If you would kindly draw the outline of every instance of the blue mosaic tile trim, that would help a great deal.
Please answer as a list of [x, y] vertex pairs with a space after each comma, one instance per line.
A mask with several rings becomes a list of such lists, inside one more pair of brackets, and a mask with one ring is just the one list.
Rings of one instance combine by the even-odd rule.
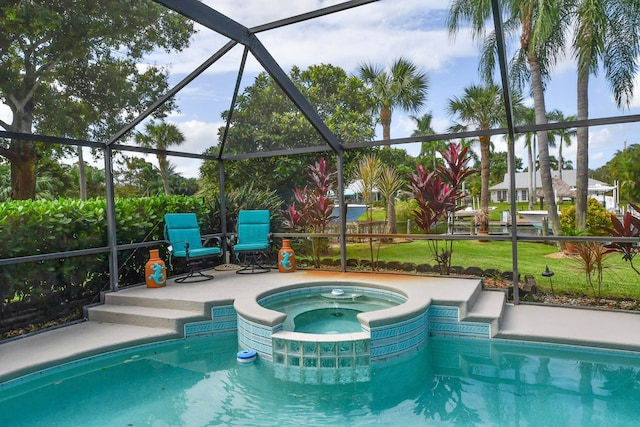
[[424, 313], [412, 319], [406, 320], [393, 325], [387, 325], [377, 328], [371, 328], [370, 332], [371, 336], [371, 358], [372, 364], [381, 363], [390, 359], [400, 357], [408, 353], [419, 350], [426, 342], [428, 338], [429, 326], [429, 322], [428, 313]]
[[351, 284], [346, 284], [336, 283], [328, 286], [314, 286], [311, 284], [307, 287], [289, 290], [270, 295], [263, 298], [258, 301], [260, 305], [272, 303], [281, 300], [299, 296], [314, 295], [321, 293], [328, 293], [337, 288], [341, 289], [346, 293], [360, 293], [366, 296], [383, 297], [399, 303], [405, 302], [406, 298], [399, 293], [386, 290], [373, 288], [364, 286], [355, 286]]
[[266, 360], [272, 361], [273, 355], [272, 334], [281, 330], [282, 324], [271, 327], [253, 322], [250, 321], [238, 315], [237, 319], [238, 341], [241, 348], [246, 349], [252, 349], [256, 351], [260, 357]]
[[456, 324], [452, 323], [433, 323], [430, 328], [431, 335], [451, 336], [475, 338], [481, 338], [490, 339], [490, 325], [481, 323], [467, 322], [460, 322]]
[[429, 310], [429, 329], [431, 335], [463, 337], [489, 339], [491, 336], [491, 331], [490, 324], [486, 323], [470, 322], [459, 322], [459, 310], [457, 307], [437, 306], [432, 306]]
[[237, 317], [235, 309], [231, 306], [212, 307], [211, 312], [212, 320], [208, 320], [204, 321], [187, 323], [184, 326], [184, 337], [191, 337], [218, 334], [225, 334], [237, 331]]

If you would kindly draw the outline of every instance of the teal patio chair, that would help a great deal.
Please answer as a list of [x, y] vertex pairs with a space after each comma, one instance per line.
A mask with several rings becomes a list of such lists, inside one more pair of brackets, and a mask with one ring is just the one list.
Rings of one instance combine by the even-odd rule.
[[270, 271], [270, 269], [261, 265], [258, 260], [260, 255], [268, 250], [271, 244], [270, 221], [270, 212], [267, 210], [240, 210], [237, 221], [237, 237], [232, 246], [236, 259], [238, 259], [240, 254], [245, 254], [245, 265], [240, 269], [235, 272], [241, 274], [264, 273]]
[[208, 259], [221, 256], [220, 239], [215, 237], [218, 241], [218, 247], [205, 247], [202, 240], [199, 227], [195, 213], [171, 213], [165, 215], [165, 225], [164, 232], [165, 240], [169, 243], [170, 261], [172, 257], [184, 259], [189, 270], [185, 276], [175, 279], [176, 282], [197, 282], [213, 279], [212, 275], [203, 274], [201, 270], [195, 268], [195, 264], [200, 264]]

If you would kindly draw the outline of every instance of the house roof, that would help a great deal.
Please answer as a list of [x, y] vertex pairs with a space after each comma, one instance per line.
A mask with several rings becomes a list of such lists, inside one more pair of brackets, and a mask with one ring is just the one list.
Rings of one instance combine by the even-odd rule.
[[[517, 190], [529, 188], [529, 172], [519, 172], [515, 174], [515, 186]], [[562, 170], [562, 181], [572, 188], [576, 186], [576, 170]], [[489, 191], [504, 190], [509, 190], [508, 179], [508, 174], [506, 174], [503, 182], [490, 187]], [[611, 185], [601, 181], [589, 177], [588, 182], [588, 187], [611, 187]], [[535, 179], [536, 189], [541, 189], [541, 179], [540, 172], [538, 169]], [[552, 178], [558, 178], [558, 171], [552, 171]]]
[[[552, 186], [557, 197], [564, 198], [576, 198], [576, 191], [575, 187], [572, 187], [558, 177], [552, 177]], [[541, 187], [535, 190], [538, 197], [544, 197], [544, 193]], [[563, 177], [564, 179], [564, 172]]]

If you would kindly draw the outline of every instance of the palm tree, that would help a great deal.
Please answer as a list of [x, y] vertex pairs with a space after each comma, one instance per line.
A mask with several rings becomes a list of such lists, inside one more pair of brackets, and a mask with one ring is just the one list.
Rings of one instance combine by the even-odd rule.
[[[576, 136], [576, 128], [563, 128], [550, 131], [550, 140], [555, 140], [556, 136], [558, 139], [557, 148], [558, 146], [558, 163], [559, 179], [562, 179], [562, 172], [565, 161], [562, 152], [563, 146], [570, 147], [572, 137]], [[563, 114], [560, 110], [556, 109], [548, 114], [549, 119], [557, 123], [575, 121], [577, 116], [572, 115], [565, 118]]]
[[[578, 62], [577, 107], [577, 120], [585, 120], [589, 118], [588, 107], [588, 95], [589, 77], [600, 69], [600, 61], [605, 72], [605, 76], [612, 88], [618, 107], [629, 105], [633, 92], [633, 82], [638, 70], [638, 58], [640, 54], [640, 33], [636, 30], [640, 24], [640, 2], [626, 0], [583, 0], [578, 2], [575, 9], [576, 29], [573, 44], [573, 50]], [[576, 197], [576, 226], [580, 231], [586, 227], [586, 219], [588, 188], [588, 127], [577, 128]]]
[[[449, 100], [447, 111], [450, 115], [459, 117], [459, 122], [452, 127], [452, 131], [465, 131], [472, 127], [476, 130], [487, 130], [504, 122], [505, 112], [501, 88], [493, 83], [485, 86], [472, 85], [464, 89], [465, 95], [461, 98], [455, 97]], [[490, 136], [479, 136], [481, 156], [481, 174], [480, 217], [479, 231], [485, 234], [488, 230], [488, 210], [490, 199], [489, 187], [490, 177], [490, 159], [491, 143]]]
[[[536, 150], [536, 132], [525, 132], [523, 135], [525, 139], [525, 146], [527, 150], [527, 155], [528, 187], [528, 209], [532, 210], [535, 202], [536, 182], [536, 167], [535, 169], [536, 160], [534, 154]], [[526, 108], [522, 115], [519, 118], [519, 124], [524, 125], [535, 125], [535, 110], [532, 108]]]
[[[383, 131], [383, 140], [391, 139], [390, 128], [393, 110], [398, 108], [411, 113], [418, 113], [426, 101], [429, 82], [427, 74], [419, 70], [417, 66], [406, 59], [401, 57], [394, 62], [388, 71], [381, 67], [375, 65], [367, 64], [360, 66], [359, 72], [360, 78], [371, 91], [375, 107], [375, 112], [379, 114], [379, 118]], [[395, 198], [389, 198], [387, 202], [387, 211], [395, 210]], [[395, 222], [389, 224], [389, 233], [394, 234], [398, 232]]]
[[[175, 124], [163, 122], [157, 124], [152, 121], [145, 125], [145, 134], [140, 133], [136, 134], [135, 141], [144, 147], [151, 148], [155, 148], [159, 150], [165, 150], [170, 146], [181, 145], [185, 140], [184, 136], [180, 131]], [[169, 195], [171, 192], [169, 183], [170, 167], [166, 154], [162, 153], [156, 153], [165, 194]]]
[[[411, 135], [412, 137], [433, 135], [436, 133], [432, 127], [433, 114], [430, 112], [419, 117], [412, 115], [410, 117], [416, 124], [416, 128]], [[436, 153], [446, 149], [446, 142], [442, 140], [436, 140], [438, 141], [422, 142], [419, 158], [424, 158], [431, 157], [433, 165], [433, 170], [435, 170], [437, 166], [437, 158]]]
[[[520, 32], [516, 36], [520, 42], [519, 48], [511, 62], [511, 75], [517, 88], [521, 89], [527, 79], [533, 96], [536, 124], [546, 124], [546, 111], [544, 95], [544, 81], [548, 76], [551, 68], [564, 49], [564, 36], [569, 23], [569, 18], [565, 11], [570, 9], [573, 0], [552, 1], [548, 0], [505, 0], [503, 4], [505, 13], [508, 17], [504, 25], [505, 31], [509, 33]], [[495, 44], [496, 37], [494, 32], [486, 36], [485, 26], [491, 16], [491, 2], [478, 0], [453, 0], [448, 17], [448, 26], [450, 33], [455, 34], [461, 22], [469, 22], [475, 39], [484, 40], [481, 62], [481, 71], [486, 81], [491, 81], [495, 70], [495, 59], [497, 50]], [[549, 160], [549, 141], [546, 131], [539, 131], [537, 136], [542, 185], [549, 213], [549, 218], [554, 234], [561, 235], [561, 228], [554, 198]]]

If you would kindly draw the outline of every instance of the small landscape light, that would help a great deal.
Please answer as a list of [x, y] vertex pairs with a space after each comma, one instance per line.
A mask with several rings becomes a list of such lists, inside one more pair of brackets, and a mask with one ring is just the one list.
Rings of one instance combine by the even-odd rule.
[[552, 281], [552, 277], [555, 273], [551, 270], [549, 268], [547, 264], [546, 266], [546, 270], [541, 273], [543, 277], [548, 277], [549, 279], [552, 292], [552, 294], [555, 298], [555, 293], [553, 287]]

